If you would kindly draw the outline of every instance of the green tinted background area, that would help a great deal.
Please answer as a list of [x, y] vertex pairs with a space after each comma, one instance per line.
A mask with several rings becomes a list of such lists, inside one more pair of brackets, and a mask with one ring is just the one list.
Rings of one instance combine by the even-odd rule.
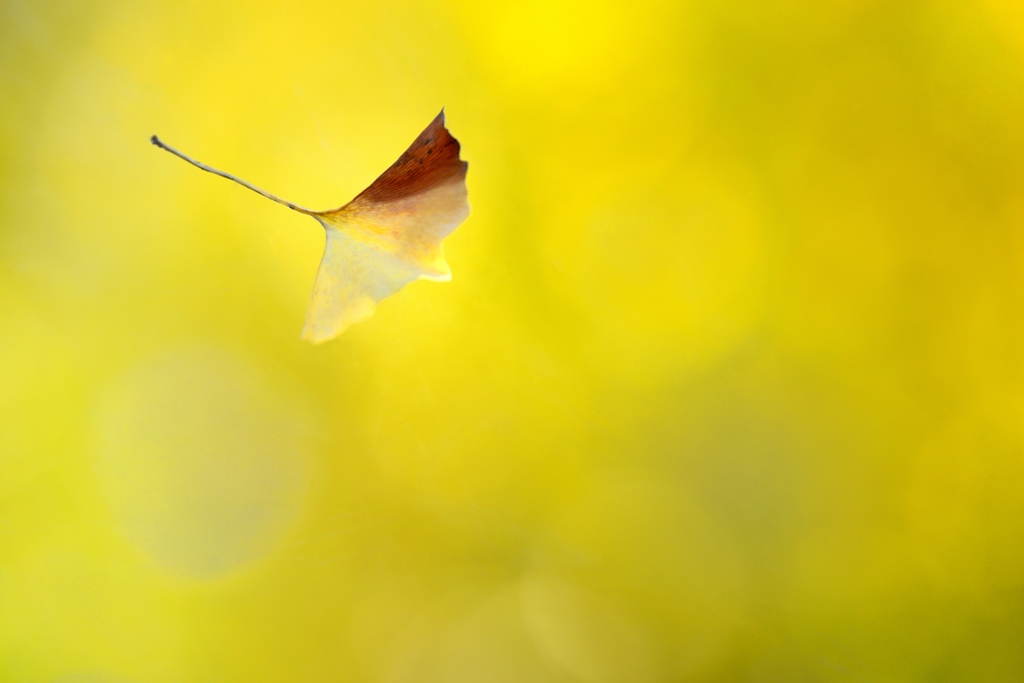
[[[0, 20], [0, 680], [21, 683], [336, 681], [403, 683], [553, 683], [1018, 681], [1024, 678], [1024, 12], [1012, 1], [650, 2], [120, 2], [3, 0]], [[445, 242], [452, 283], [415, 283], [381, 305], [375, 317], [321, 347], [298, 339], [324, 237], [317, 223], [188, 166], [147, 144], [150, 134], [300, 204], [323, 210], [344, 204], [396, 158], [443, 105], [468, 162], [472, 217]]]

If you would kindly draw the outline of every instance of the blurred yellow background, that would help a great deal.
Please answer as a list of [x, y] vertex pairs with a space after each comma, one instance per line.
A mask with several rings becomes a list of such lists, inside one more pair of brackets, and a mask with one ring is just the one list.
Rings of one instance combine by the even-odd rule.
[[[908, 682], [1024, 680], [1024, 10], [1000, 0], [571, 2], [219, 2], [2, 0], [0, 25], [0, 682], [80, 683], [331, 681], [410, 683]], [[151, 135], [297, 203], [322, 210], [344, 204], [393, 162], [443, 105], [467, 161], [472, 217], [445, 242], [452, 283], [413, 283], [336, 341], [315, 347], [298, 339], [324, 236], [317, 223], [152, 148]]]

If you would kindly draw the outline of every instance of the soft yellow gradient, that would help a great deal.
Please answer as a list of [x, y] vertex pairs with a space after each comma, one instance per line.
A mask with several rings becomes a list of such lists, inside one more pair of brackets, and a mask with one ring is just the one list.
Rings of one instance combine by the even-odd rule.
[[[637, 683], [1019, 681], [1024, 677], [1024, 11], [1001, 0], [713, 2], [218, 2], [5, 0], [0, 6], [0, 674], [2, 683], [355, 682], [408, 683]], [[317, 223], [172, 158], [147, 143], [154, 132], [204, 161], [308, 207], [344, 204], [391, 164], [442, 105], [467, 162], [472, 216], [444, 242], [451, 283], [414, 282], [337, 340], [315, 347], [298, 338], [325, 237]]]

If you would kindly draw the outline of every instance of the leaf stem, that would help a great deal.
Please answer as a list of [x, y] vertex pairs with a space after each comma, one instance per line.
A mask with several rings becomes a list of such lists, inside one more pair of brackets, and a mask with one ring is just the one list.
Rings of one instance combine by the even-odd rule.
[[153, 135], [150, 140], [152, 144], [171, 153], [203, 170], [233, 181], [273, 201], [286, 206], [291, 209], [307, 215], [315, 216], [319, 213], [280, 198], [273, 194], [263, 190], [233, 175], [206, 165], [163, 143], [157, 136]]

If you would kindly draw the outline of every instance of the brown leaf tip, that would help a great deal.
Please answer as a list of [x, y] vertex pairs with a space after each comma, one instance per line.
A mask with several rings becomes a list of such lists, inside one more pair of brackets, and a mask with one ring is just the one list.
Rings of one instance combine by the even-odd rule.
[[443, 108], [432, 122], [425, 128], [398, 160], [382, 174], [365, 190], [353, 200], [351, 204], [374, 204], [394, 201], [425, 192], [439, 185], [464, 179], [469, 165], [460, 159], [461, 146], [445, 127], [445, 118]]

